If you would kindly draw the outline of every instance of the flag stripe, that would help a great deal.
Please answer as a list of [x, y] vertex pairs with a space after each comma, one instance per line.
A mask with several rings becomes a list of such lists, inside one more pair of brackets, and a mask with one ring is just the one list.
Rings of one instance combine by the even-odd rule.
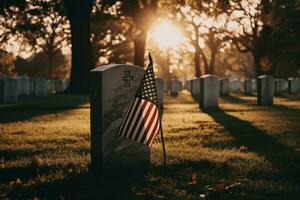
[[136, 102], [136, 99], [135, 98], [133, 99], [132, 100], [129, 107], [128, 108], [124, 117], [119, 128], [118, 132], [118, 136], [121, 136], [121, 130], [123, 130], [124, 125], [126, 121], [125, 118], [126, 120], [132, 108]]
[[152, 133], [151, 134], [150, 138], [149, 138], [147, 143], [150, 147], [152, 144], [152, 142], [155, 140], [153, 138], [157, 135], [160, 129], [160, 124], [158, 123], [160, 123], [158, 119], [156, 122], [155, 128], [154, 128]]
[[139, 132], [139, 136], [137, 140], [137, 141], [143, 143], [142, 137], [143, 139], [145, 134], [146, 135], [147, 135], [146, 128], [151, 121], [151, 119], [155, 110], [155, 107], [152, 107], [149, 114], [145, 120], [144, 126], [142, 128], [140, 134]]
[[148, 132], [150, 128], [153, 124], [154, 119], [156, 115], [157, 109], [154, 109], [154, 113], [151, 117], [150, 121], [147, 126], [144, 132], [147, 134], [143, 134], [143, 136], [141, 140], [142, 143], [146, 144], [145, 140], [147, 136]]
[[132, 115], [130, 121], [129, 119], [130, 123], [128, 123], [127, 127], [125, 127], [126, 132], [125, 137], [129, 138], [129, 136], [130, 132], [133, 127], [135, 121], [136, 121], [138, 114], [142, 109], [143, 104], [144, 100], [141, 100], [134, 111], [134, 113]]
[[130, 120], [128, 120], [132, 118], [131, 117], [134, 112], [135, 108], [140, 104], [137, 103], [141, 100], [136, 98], [134, 100], [135, 103], [134, 104], [129, 111], [129, 114], [127, 118], [124, 118], [124, 121], [127, 123], [124, 123], [124, 125], [120, 131], [121, 131], [121, 135], [120, 133], [121, 136], [125, 136], [126, 132], [126, 128]]
[[150, 141], [156, 136], [157, 132], [154, 131], [156, 131], [156, 127], [160, 125], [158, 123], [159, 119], [158, 114], [158, 110], [156, 109], [157, 112], [156, 113], [154, 121], [152, 126], [151, 129], [149, 129], [148, 133], [146, 138], [147, 138], [145, 142], [145, 143], [149, 145]]
[[132, 134], [132, 139], [133, 137], [136, 141], [141, 133], [141, 131], [144, 126], [150, 112], [153, 106], [153, 103], [149, 102], [148, 101], [147, 107], [143, 113], [143, 116], [140, 118], [139, 123], [136, 127], [133, 136]]
[[145, 126], [148, 119], [148, 117], [151, 112], [153, 108], [153, 105], [155, 104], [151, 103], [150, 104], [150, 105], [148, 109], [145, 114], [145, 115], [142, 120], [142, 124], [139, 124], [141, 125], [137, 128], [137, 132], [134, 136], [134, 139], [137, 140], [138, 140], [138, 138], [143, 134], [142, 130], [143, 132], [143, 129]]
[[142, 106], [139, 112], [136, 113], [137, 117], [137, 120], [133, 123], [131, 124], [134, 124], [131, 130], [128, 130], [128, 138], [131, 138], [133, 135], [138, 126], [139, 122], [142, 120], [142, 116], [145, 110], [146, 106], [150, 104], [150, 102], [146, 101], [145, 100], [142, 104]]

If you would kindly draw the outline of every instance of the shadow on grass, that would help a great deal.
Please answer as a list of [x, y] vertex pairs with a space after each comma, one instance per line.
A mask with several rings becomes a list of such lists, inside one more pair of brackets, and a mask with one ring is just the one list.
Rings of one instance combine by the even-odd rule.
[[[220, 109], [215, 109], [211, 110], [205, 110], [204, 112], [211, 116], [215, 121], [223, 126], [236, 140], [237, 144], [241, 146], [243, 145], [248, 147], [248, 150], [256, 153], [260, 155], [265, 157], [274, 167], [279, 168], [283, 170], [297, 172], [295, 171], [300, 170], [300, 157], [298, 152], [293, 149], [286, 146], [279, 142], [274, 138], [270, 136], [264, 131], [257, 128], [247, 121], [242, 120], [226, 113]], [[292, 173], [294, 177], [297, 174], [298, 180], [300, 178], [298, 173], [295, 174]]]
[[[0, 123], [7, 123], [20, 121], [27, 120], [33, 117], [41, 115], [57, 113], [76, 108], [81, 107], [79, 106], [89, 102], [89, 97], [86, 95], [52, 95], [47, 97], [26, 98], [22, 98], [19, 103], [10, 105], [9, 104], [5, 105], [0, 105]], [[87, 106], [80, 108], [88, 108]]]
[[228, 95], [230, 96], [222, 96], [221, 99], [222, 99], [226, 102], [233, 103], [253, 103], [253, 101], [240, 98], [237, 98], [239, 97], [232, 95]]
[[36, 183], [35, 185], [27, 187], [26, 186], [20, 187], [16, 187], [8, 193], [9, 199], [25, 199], [32, 198], [35, 196], [41, 199], [70, 199], [75, 200], [96, 199], [134, 199], [135, 193], [131, 190], [130, 186], [136, 182], [144, 182], [144, 176], [134, 174], [122, 174], [118, 173], [113, 175], [105, 175], [96, 179], [93, 175], [88, 172], [77, 174], [69, 175], [60, 180], [53, 181], [49, 182]]

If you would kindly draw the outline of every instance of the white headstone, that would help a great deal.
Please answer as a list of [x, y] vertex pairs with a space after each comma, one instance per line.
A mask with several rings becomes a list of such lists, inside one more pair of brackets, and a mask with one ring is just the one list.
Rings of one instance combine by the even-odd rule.
[[200, 78], [195, 78], [197, 79], [193, 79], [192, 82], [192, 86], [191, 91], [193, 92], [191, 92], [194, 97], [199, 97], [200, 93]]
[[220, 81], [220, 86], [219, 89], [220, 87], [220, 96], [228, 96], [229, 94], [229, 79], [227, 78], [222, 78], [218, 80]]
[[178, 95], [179, 91], [180, 93], [181, 87], [181, 82], [178, 80], [171, 80], [171, 95]]
[[238, 79], [232, 79], [234, 80], [230, 80], [230, 91], [233, 92], [240, 92], [241, 90], [241, 81]]
[[18, 77], [18, 94], [21, 96], [29, 96], [30, 94], [30, 82], [29, 77], [25, 76], [20, 76], [22, 77]]
[[168, 80], [166, 80], [164, 84], [164, 91], [167, 92], [168, 90]]
[[218, 107], [219, 103], [219, 81], [217, 76], [213, 75], [204, 75], [200, 77], [200, 91], [199, 106], [202, 110], [203, 109], [214, 107]]
[[253, 83], [252, 79], [245, 79], [244, 82], [244, 89], [245, 95], [252, 95], [253, 85]]
[[252, 79], [252, 90], [253, 92], [257, 92], [257, 80], [256, 79]]
[[288, 81], [286, 79], [282, 79], [283, 83], [283, 92], [286, 93], [288, 92]]
[[295, 78], [289, 78], [288, 81], [288, 93], [291, 94], [297, 94], [300, 90], [300, 84], [299, 79]]
[[18, 85], [17, 80], [9, 77], [1, 77], [0, 80], [0, 103], [17, 103], [18, 101]]
[[274, 82], [274, 94], [277, 95], [281, 95], [284, 91], [284, 79], [275, 79]]
[[33, 78], [34, 90], [34, 96], [41, 97], [47, 96], [48, 92], [47, 80], [45, 78], [41, 78], [40, 77], [36, 78]]
[[186, 80], [185, 83], [185, 90], [186, 88], [189, 92], [191, 89], [191, 81], [190, 80]]
[[62, 92], [66, 89], [67, 85], [66, 87], [67, 84], [65, 80], [55, 80], [55, 91], [58, 92]]
[[47, 80], [47, 86], [49, 95], [50, 94], [55, 93], [55, 80]]
[[257, 90], [258, 88], [257, 95], [257, 104], [260, 105], [271, 105], [273, 104], [274, 88], [274, 78], [271, 76], [265, 75], [261, 75], [263, 76], [259, 76], [257, 80]]
[[91, 71], [91, 153], [91, 168], [94, 173], [101, 173], [101, 170], [111, 171], [122, 169], [132, 169], [143, 170], [149, 166], [150, 160], [150, 151], [149, 147], [132, 140], [123, 138], [117, 136], [118, 129], [123, 118], [139, 86], [144, 74], [144, 70], [138, 66], [121, 64], [111, 64], [96, 68]]

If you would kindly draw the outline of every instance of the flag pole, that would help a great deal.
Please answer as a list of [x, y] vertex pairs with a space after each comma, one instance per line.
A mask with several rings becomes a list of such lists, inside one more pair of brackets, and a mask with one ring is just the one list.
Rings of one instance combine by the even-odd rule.
[[161, 111], [160, 118], [160, 126], [161, 140], [163, 152], [163, 163], [165, 167], [166, 165], [166, 153], [164, 139], [163, 133], [162, 120], [162, 113]]

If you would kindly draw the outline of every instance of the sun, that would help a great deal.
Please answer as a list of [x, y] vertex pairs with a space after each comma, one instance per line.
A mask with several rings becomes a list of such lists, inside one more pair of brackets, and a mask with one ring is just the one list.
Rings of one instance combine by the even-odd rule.
[[180, 31], [170, 22], [169, 21], [165, 21], [158, 24], [154, 27], [150, 37], [152, 37], [159, 45], [160, 46], [164, 48], [174, 48], [180, 43], [184, 42], [184, 38]]

